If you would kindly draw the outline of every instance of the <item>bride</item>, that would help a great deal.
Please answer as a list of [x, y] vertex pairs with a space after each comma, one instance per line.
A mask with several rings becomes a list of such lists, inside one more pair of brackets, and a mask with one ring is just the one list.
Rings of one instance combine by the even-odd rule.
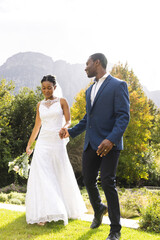
[[66, 145], [66, 140], [59, 137], [59, 132], [62, 127], [63, 122], [63, 118], [65, 118], [65, 123], [63, 127], [68, 128], [70, 125], [70, 115], [68, 103], [64, 98], [59, 98], [54, 96], [54, 91], [56, 88], [56, 80], [54, 76], [49, 75], [42, 78], [41, 83], [43, 96], [44, 94], [45, 99], [38, 103], [35, 125], [27, 145], [26, 151], [29, 156], [32, 153], [31, 146], [39, 133], [34, 152], [31, 164], [31, 168], [27, 185], [26, 202], [26, 220], [28, 224], [32, 224], [36, 223], [43, 226], [46, 222], [62, 220], [64, 221], [64, 225], [68, 224], [68, 219], [78, 219], [86, 210], [86, 208], [76, 181], [74, 173], [67, 154]]

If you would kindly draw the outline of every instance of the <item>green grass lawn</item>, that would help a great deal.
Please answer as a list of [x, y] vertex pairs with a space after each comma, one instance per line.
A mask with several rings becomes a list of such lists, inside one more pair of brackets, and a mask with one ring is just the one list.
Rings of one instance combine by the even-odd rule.
[[[62, 221], [48, 223], [44, 226], [39, 226], [35, 224], [33, 225], [27, 225], [25, 218], [25, 213], [13, 211], [8, 210], [0, 209], [0, 240], [30, 240], [34, 239], [39, 240], [79, 240], [105, 240], [108, 235], [109, 231], [109, 225], [102, 225], [97, 229], [93, 229], [95, 230], [90, 229], [90, 222], [88, 222], [77, 220], [70, 220], [68, 225], [64, 226]], [[121, 240], [160, 240], [160, 236], [159, 234], [143, 232], [143, 231], [126, 228], [122, 228], [122, 235]]]

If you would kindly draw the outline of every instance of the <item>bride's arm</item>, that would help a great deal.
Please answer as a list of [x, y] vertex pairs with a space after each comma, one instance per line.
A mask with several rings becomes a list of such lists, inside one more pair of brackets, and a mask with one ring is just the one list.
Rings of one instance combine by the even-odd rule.
[[33, 150], [30, 149], [30, 148], [32, 144], [35, 140], [39, 132], [41, 125], [41, 120], [39, 114], [39, 109], [40, 101], [37, 106], [36, 118], [34, 127], [32, 131], [32, 133], [28, 142], [26, 149], [27, 154], [29, 155], [31, 154]]
[[71, 120], [69, 106], [66, 100], [67, 99], [62, 98], [61, 97], [60, 102], [63, 112], [65, 119], [65, 126], [64, 124], [63, 128], [69, 128], [71, 124]]

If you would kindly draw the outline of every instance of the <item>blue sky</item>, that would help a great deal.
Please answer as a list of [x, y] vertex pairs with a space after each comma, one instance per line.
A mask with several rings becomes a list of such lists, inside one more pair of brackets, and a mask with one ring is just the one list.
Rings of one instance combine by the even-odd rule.
[[114, 63], [120, 62], [125, 64], [127, 62], [137, 76], [141, 83], [146, 86], [149, 90], [160, 90], [159, 62], [160, 50], [160, 35], [159, 30], [160, 26], [160, 16], [159, 12], [160, 6], [159, 0], [68, 0], [0, 0], [0, 37], [1, 41], [0, 48], [0, 66], [11, 56], [19, 52], [33, 51], [43, 53], [51, 57], [54, 61], [62, 59], [70, 63], [85, 63], [89, 55], [96, 52], [103, 52], [107, 57], [109, 62]]

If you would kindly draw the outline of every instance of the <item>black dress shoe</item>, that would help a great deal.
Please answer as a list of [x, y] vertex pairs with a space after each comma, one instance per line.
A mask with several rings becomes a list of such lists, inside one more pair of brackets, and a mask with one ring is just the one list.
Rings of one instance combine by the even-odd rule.
[[110, 232], [110, 233], [106, 240], [119, 240], [121, 236], [121, 233], [119, 232]]
[[93, 228], [97, 228], [101, 225], [103, 217], [107, 212], [107, 208], [104, 204], [103, 207], [98, 214], [96, 214], [90, 227], [90, 228], [95, 229]]

